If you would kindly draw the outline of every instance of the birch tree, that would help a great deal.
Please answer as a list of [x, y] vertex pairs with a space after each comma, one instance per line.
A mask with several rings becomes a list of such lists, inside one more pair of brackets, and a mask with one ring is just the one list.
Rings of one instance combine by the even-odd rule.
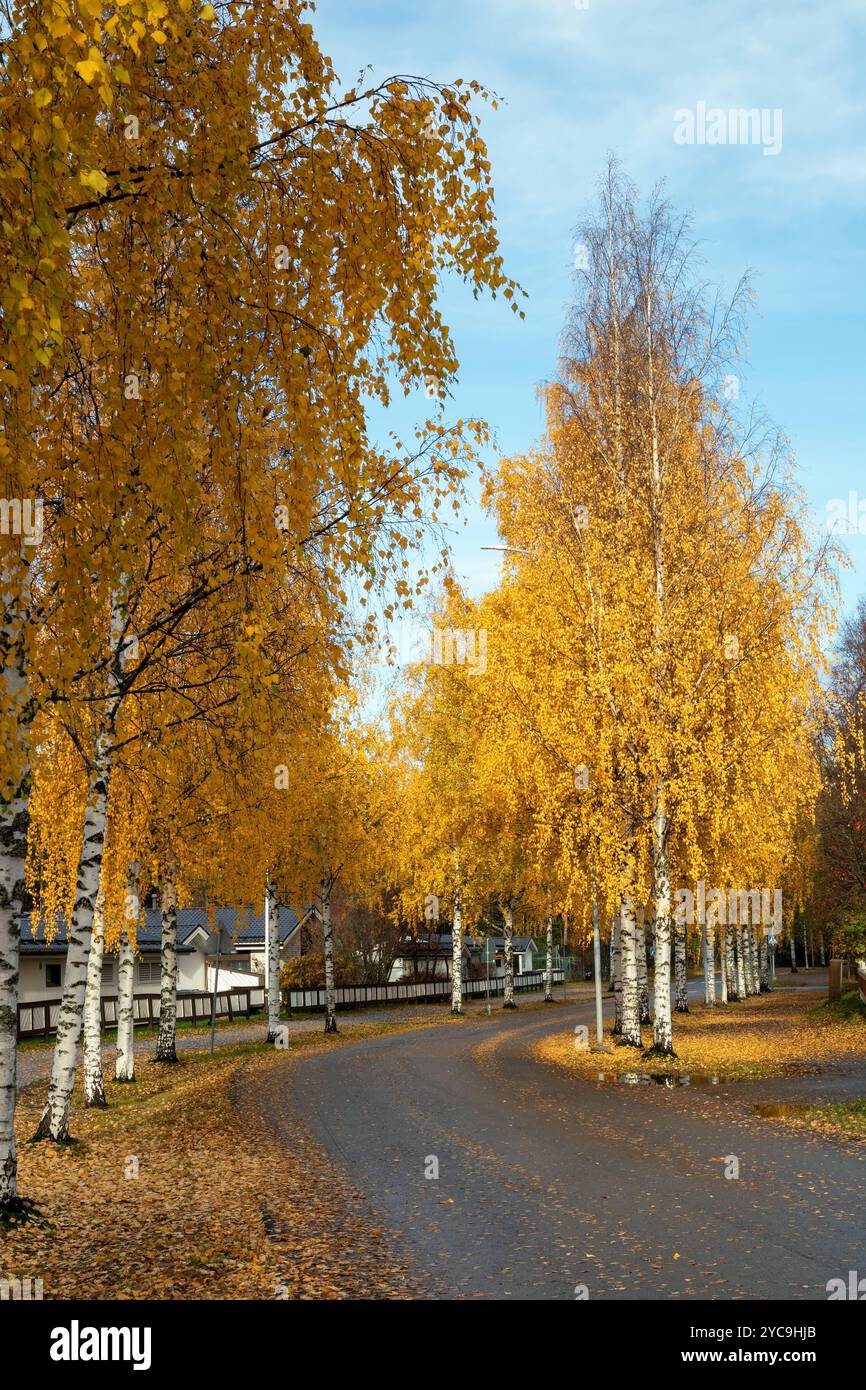
[[[20, 1211], [23, 1205], [17, 1189], [17, 1160], [14, 1125], [18, 1020], [18, 999], [20, 919], [24, 904], [25, 866], [28, 827], [30, 702], [24, 632], [26, 628], [29, 561], [22, 549], [16, 557], [3, 552], [0, 572], [4, 616], [0, 630], [0, 658], [4, 672], [0, 693], [0, 735], [2, 739], [4, 780], [0, 796], [0, 1211]], [[12, 571], [23, 570], [25, 575], [16, 574], [13, 582]]]
[[289, 900], [314, 903], [322, 925], [325, 975], [325, 1033], [338, 1032], [335, 996], [333, 892], [337, 884], [360, 905], [381, 905], [388, 884], [389, 842], [395, 835], [397, 810], [387, 748], [379, 735], [353, 719], [350, 704], [335, 708], [329, 726], [320, 732], [315, 743], [306, 743], [295, 770], [305, 795], [284, 800], [284, 812], [279, 822], [281, 857], [273, 862], [272, 872], [279, 891]]
[[[268, 1030], [266, 1042], [276, 1041], [280, 1024], [280, 953], [279, 906], [275, 884], [268, 873], [265, 884], [265, 934], [266, 944], [267, 978]], [[333, 960], [331, 955], [330, 968], [333, 972]], [[326, 967], [328, 964], [328, 956], [326, 950]]]
[[[26, 617], [25, 647], [49, 625], [60, 659], [39, 683], [36, 700], [70, 699], [69, 683], [94, 664], [90, 618], [135, 555], [150, 556], [170, 533], [177, 574], [200, 549], [199, 514], [203, 488], [221, 500], [224, 577], [250, 564], [272, 570], [313, 536], [327, 552], [330, 593], [339, 602], [342, 576], [354, 565], [408, 571], [403, 532], [377, 550], [382, 519], [417, 516], [429, 483], [437, 503], [460, 475], [460, 443], [431, 430], [417, 456], [402, 455], [398, 466], [368, 441], [365, 401], [389, 397], [393, 368], [407, 391], [433, 373], [445, 386], [458, 369], [453, 345], [435, 302], [435, 284], [445, 268], [517, 303], [497, 251], [489, 170], [473, 104], [485, 96], [477, 84], [445, 86], [394, 78], [373, 89], [343, 93], [294, 0], [278, 26], [256, 9], [220, 17], [207, 5], [195, 20], [171, 0], [144, 11], [133, 5], [105, 11], [84, 60], [70, 39], [76, 22], [67, 10], [13, 11], [22, 28], [9, 45], [11, 96], [2, 117], [20, 165], [4, 254], [3, 350], [12, 370], [2, 376], [3, 477], [18, 473], [9, 496], [57, 498], [55, 564], [43, 566], [39, 602], [30, 606], [18, 577], [5, 596], [7, 632]], [[64, 1137], [98, 864], [94, 834], [107, 802], [112, 738], [110, 703], [97, 743], [82, 750], [91, 774], [80, 908], [70, 939], [72, 968], [45, 1131]], [[13, 1013], [17, 976], [12, 928], [2, 940], [3, 978]], [[10, 737], [16, 762], [31, 716], [12, 691]], [[128, 92], [134, 126], [110, 115], [116, 81]], [[170, 86], [153, 55], [168, 36], [175, 58]], [[44, 241], [19, 230], [32, 224], [36, 209]], [[24, 809], [3, 801], [18, 828]], [[342, 252], [347, 238], [356, 249], [350, 266]], [[275, 503], [285, 514], [278, 529], [271, 524]]]
[[514, 997], [513, 937], [514, 923], [513, 904], [512, 900], [508, 900], [503, 906], [504, 928], [504, 985], [503, 1008], [508, 1009], [516, 1008]]
[[106, 1107], [106, 1098], [102, 1062], [102, 981], [104, 954], [104, 892], [101, 882], [95, 903], [90, 948], [88, 958], [83, 1027], [84, 1031], [83, 1063], [85, 1104], [89, 1107]]
[[453, 895], [452, 926], [451, 991], [451, 1016], [458, 1016], [462, 1014], [463, 952], [464, 943], [462, 898], [459, 877], [455, 876]]
[[[611, 931], [611, 982], [614, 995], [614, 1019], [612, 1031], [615, 1037], [620, 1037], [622, 1033], [623, 1010], [622, 1001], [622, 959], [620, 946], [621, 930], [621, 924], [618, 912], [613, 921]], [[658, 1011], [656, 1017], [658, 1019]]]
[[336, 876], [328, 875], [320, 880], [317, 896], [318, 909], [322, 924], [325, 982], [325, 1013], [324, 1030], [326, 1034], [337, 1032], [334, 961], [334, 943], [331, 913], [331, 893]]
[[645, 915], [645, 910], [642, 906], [638, 912], [637, 918], [636, 941], [637, 973], [640, 1022], [642, 1026], [651, 1023], [650, 1003], [647, 962], [647, 949]]
[[[809, 800], [812, 776], [803, 777], [819, 691], [822, 641], [832, 604], [831, 555], [826, 545], [813, 543], [802, 503], [776, 438], [738, 419], [724, 396], [724, 374], [736, 360], [749, 290], [743, 284], [727, 306], [714, 301], [696, 276], [687, 220], [676, 217], [657, 191], [644, 207], [614, 165], [602, 183], [599, 211], [578, 229], [584, 254], [575, 309], [568, 320], [560, 376], [546, 391], [547, 433], [538, 450], [501, 463], [486, 490], [506, 547], [506, 580], [533, 615], [520, 623], [520, 640], [531, 654], [532, 678], [517, 693], [549, 758], [581, 765], [587, 791], [576, 844], [588, 848], [588, 830], [599, 840], [601, 894], [620, 915], [623, 1029], [629, 1042], [640, 1041], [633, 1017], [636, 943], [631, 919], [641, 901], [652, 900], [655, 929], [655, 1047], [673, 1050], [668, 998], [673, 955], [676, 1012], [688, 1011], [686, 921], [671, 911], [671, 880], [693, 884], [713, 868], [752, 883], [765, 864], [780, 870], [799, 807]], [[759, 781], [772, 808], [766, 835], [749, 781]], [[573, 702], [590, 734], [570, 733]], [[718, 545], [725, 544], [725, 578], [719, 583]]]
[[135, 1018], [134, 989], [135, 955], [135, 931], [140, 912], [139, 885], [140, 865], [136, 862], [130, 865], [127, 881], [127, 891], [123, 922], [120, 932], [117, 970], [118, 982], [115, 1081], [126, 1083], [135, 1082], [135, 1060], [134, 1032]]
[[415, 619], [421, 637], [419, 659], [405, 664], [401, 690], [391, 712], [390, 737], [395, 761], [403, 768], [401, 817], [397, 853], [391, 870], [404, 918], [412, 927], [437, 930], [447, 913], [451, 920], [451, 1011], [455, 1017], [463, 1013], [463, 949], [468, 928], [480, 917], [486, 893], [498, 891], [483, 874], [482, 864], [487, 843], [486, 803], [477, 780], [477, 757], [473, 742], [480, 730], [472, 711], [480, 699], [479, 683], [485, 678], [478, 664], [471, 664], [466, 644], [479, 641], [478, 618], [471, 604], [449, 576], [439, 604]]
[[107, 704], [104, 727], [97, 726], [87, 765], [87, 789], [82, 848], [78, 869], [75, 906], [68, 932], [63, 996], [58, 1015], [56, 1039], [47, 1102], [34, 1137], [63, 1141], [69, 1138], [69, 1121], [87, 981], [87, 966], [95, 901], [98, 891], [107, 818], [114, 738], [122, 702], [127, 656], [125, 614], [121, 592], [112, 597], [107, 669]]
[[545, 924], [545, 962], [544, 985], [544, 1003], [553, 1002], [553, 917], [548, 914]]
[[177, 987], [177, 892], [173, 877], [169, 876], [163, 884], [160, 894], [160, 1000], [159, 1023], [155, 1060], [161, 1063], [176, 1063]]

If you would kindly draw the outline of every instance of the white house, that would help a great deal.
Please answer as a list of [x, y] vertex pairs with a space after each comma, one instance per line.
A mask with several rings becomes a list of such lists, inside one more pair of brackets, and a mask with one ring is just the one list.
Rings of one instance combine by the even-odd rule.
[[[512, 939], [513, 968], [515, 975], [531, 972], [535, 969], [534, 957], [538, 949], [534, 940], [528, 937], [515, 935]], [[505, 969], [504, 965], [505, 937], [490, 937], [490, 953], [496, 977], [503, 977]], [[487, 939], [481, 941], [482, 957], [486, 965]]]
[[[205, 909], [183, 908], [177, 912], [177, 939], [178, 993], [206, 993], [213, 989], [217, 941], [211, 925], [223, 932], [219, 978], [219, 990], [260, 986], [264, 981], [265, 937], [263, 912], [255, 915], [250, 909], [217, 908], [210, 920]], [[30, 913], [21, 915], [21, 935], [19, 1003], [60, 1000], [62, 995], [67, 945], [65, 924], [59, 927], [51, 940], [47, 940], [44, 919], [33, 920]], [[148, 909], [136, 933], [135, 995], [159, 994], [161, 929], [159, 910]], [[287, 959], [292, 952], [292, 942], [303, 924], [291, 907], [279, 906], [281, 958]], [[117, 992], [117, 955], [106, 952], [102, 974], [102, 998], [114, 998]]]
[[[440, 979], [445, 980], [450, 979], [452, 962], [452, 935], [431, 933], [416, 937], [408, 938], [402, 945], [394, 960], [389, 977], [389, 983], [398, 982], [406, 978]], [[463, 941], [463, 973], [465, 977], [472, 954], [469, 941]]]
[[[428, 979], [450, 979], [452, 963], [452, 935], [431, 933], [408, 939], [401, 947], [390, 972], [389, 981], [396, 982], [410, 976]], [[504, 937], [465, 938], [463, 949], [463, 977], [468, 978], [470, 962], [474, 967], [475, 977], [481, 977], [489, 971], [491, 979], [501, 979], [505, 974], [504, 957]], [[516, 976], [534, 970], [534, 957], [537, 947], [532, 938], [514, 936], [512, 940], [513, 954], [513, 968]]]

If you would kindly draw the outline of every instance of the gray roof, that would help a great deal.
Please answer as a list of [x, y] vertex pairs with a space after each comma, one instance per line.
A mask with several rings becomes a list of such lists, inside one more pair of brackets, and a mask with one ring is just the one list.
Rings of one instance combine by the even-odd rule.
[[[248, 908], [241, 909], [218, 907], [215, 912], [216, 925], [231, 933], [236, 947], [241, 950], [252, 950], [265, 945], [263, 911], [257, 914]], [[21, 954], [41, 954], [65, 952], [67, 945], [67, 924], [62, 921], [50, 941], [46, 939], [46, 924], [43, 914], [34, 922], [32, 913], [24, 913], [21, 918]], [[188, 939], [199, 928], [210, 935], [211, 920], [206, 909], [194, 908], [180, 908], [177, 913], [178, 952], [192, 952], [197, 948]], [[147, 909], [137, 931], [137, 949], [142, 954], [159, 952], [161, 938], [161, 917], [158, 909]], [[279, 909], [279, 928], [282, 945], [298, 926], [299, 920], [293, 908], [282, 904]]]
[[[403, 943], [403, 949], [409, 948], [409, 953], [417, 955], [426, 949], [435, 952], [451, 951], [453, 938], [451, 934], [431, 933], [412, 938]], [[505, 942], [504, 937], [488, 937], [474, 938], [467, 935], [464, 938], [464, 947], [474, 951], [484, 952], [487, 939], [491, 942], [494, 950], [503, 950]], [[525, 951], [530, 947], [537, 949], [534, 939], [523, 936], [513, 936], [512, 941], [514, 950]]]
[[[401, 949], [407, 949], [414, 954], [427, 950], [431, 952], [451, 952], [453, 944], [453, 936], [449, 933], [427, 933], [406, 938], [401, 945]], [[476, 940], [464, 935], [463, 945], [465, 949], [477, 949], [478, 945]]]

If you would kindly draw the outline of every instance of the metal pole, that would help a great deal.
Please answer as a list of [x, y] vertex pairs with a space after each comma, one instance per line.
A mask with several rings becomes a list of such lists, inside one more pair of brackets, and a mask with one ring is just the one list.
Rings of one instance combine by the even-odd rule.
[[603, 1011], [601, 965], [601, 951], [598, 896], [594, 870], [593, 871], [593, 940], [594, 962], [594, 981], [597, 1043], [600, 1047], [604, 1044], [603, 1024]]
[[563, 1001], [567, 1001], [567, 987], [565, 957], [565, 948], [568, 929], [568, 921], [567, 914], [563, 913], [561, 934], [562, 938], [558, 951], [558, 959], [563, 975]]
[[486, 956], [487, 972], [486, 986], [487, 1004], [487, 1012], [489, 1016], [491, 1012], [490, 999], [490, 938], [488, 934], [486, 938], [486, 948], [485, 952]]
[[210, 1037], [210, 1054], [213, 1056], [215, 1035], [218, 982], [220, 962], [221, 938], [221, 928], [218, 935], [216, 963], [215, 968], [214, 985], [212, 999], [212, 1013]]

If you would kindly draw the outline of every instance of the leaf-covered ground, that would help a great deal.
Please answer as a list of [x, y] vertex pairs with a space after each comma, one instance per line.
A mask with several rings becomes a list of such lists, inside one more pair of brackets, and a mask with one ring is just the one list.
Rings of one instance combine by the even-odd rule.
[[[558, 1031], [536, 1043], [535, 1054], [540, 1061], [569, 1069], [593, 1081], [602, 1072], [608, 1075], [647, 1071], [677, 1075], [699, 1073], [732, 1079], [804, 1073], [857, 1058], [866, 1059], [866, 1011], [857, 1003], [818, 1007], [815, 992], [801, 993], [772, 993], [725, 1005], [690, 1004], [691, 1013], [674, 1016], [675, 1058], [657, 1056], [645, 1050], [618, 1045], [607, 1024], [606, 1040], [613, 1050], [604, 1054], [578, 1050], [573, 1032]], [[643, 1029], [647, 1046], [653, 1041], [650, 1027]]]
[[785, 1105], [763, 1108], [767, 1114], [774, 1112], [774, 1117], [797, 1127], [803, 1127], [836, 1138], [866, 1142], [866, 1099], [822, 1105]]
[[20, 1191], [36, 1203], [38, 1217], [0, 1234], [0, 1277], [43, 1279], [43, 1298], [279, 1299], [419, 1296], [399, 1252], [376, 1226], [363, 1198], [338, 1171], [299, 1120], [278, 1142], [258, 1109], [232, 1102], [233, 1081], [241, 1069], [250, 1069], [252, 1085], [234, 1088], [244, 1093], [287, 1087], [298, 1057], [389, 1031], [407, 1031], [407, 1023], [375, 1021], [344, 1027], [336, 1040], [319, 1033], [294, 1037], [288, 1055], [254, 1042], [219, 1048], [215, 1057], [188, 1052], [179, 1066], [164, 1068], [141, 1061], [134, 1085], [109, 1084], [109, 1109], [86, 1111], [76, 1090], [72, 1144], [30, 1144], [47, 1087], [42, 1079], [22, 1092], [18, 1113]]

